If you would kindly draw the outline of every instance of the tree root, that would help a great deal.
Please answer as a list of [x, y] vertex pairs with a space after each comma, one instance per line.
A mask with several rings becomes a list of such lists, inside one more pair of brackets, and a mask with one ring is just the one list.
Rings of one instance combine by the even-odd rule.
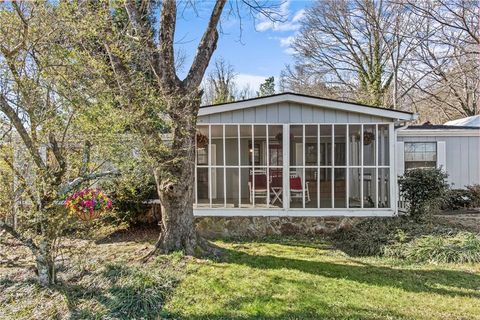
[[199, 258], [204, 258], [213, 257], [217, 258], [224, 255], [223, 249], [213, 244], [197, 234], [196, 234], [195, 238], [197, 238], [189, 243], [191, 244], [186, 248], [166, 248], [164, 245], [164, 237], [163, 232], [159, 237], [155, 244], [153, 249], [143, 257], [141, 259], [142, 262], [145, 263], [149, 261], [153, 257], [160, 254], [166, 254], [171, 253], [175, 251], [183, 251], [186, 255], [193, 256]]

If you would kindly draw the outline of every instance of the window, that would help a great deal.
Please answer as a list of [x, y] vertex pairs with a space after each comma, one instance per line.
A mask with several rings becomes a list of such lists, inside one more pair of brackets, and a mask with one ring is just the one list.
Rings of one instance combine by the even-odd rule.
[[422, 168], [435, 168], [437, 160], [437, 147], [436, 142], [405, 142], [404, 146], [405, 152], [405, 169]]

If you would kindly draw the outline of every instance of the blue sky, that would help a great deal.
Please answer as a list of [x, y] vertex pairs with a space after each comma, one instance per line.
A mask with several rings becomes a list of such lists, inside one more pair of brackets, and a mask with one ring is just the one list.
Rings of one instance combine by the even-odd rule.
[[[243, 9], [242, 32], [240, 30], [240, 20], [235, 16], [228, 16], [228, 6], [224, 12], [221, 26], [223, 31], [220, 37], [216, 52], [210, 64], [212, 66], [215, 58], [222, 57], [233, 66], [237, 74], [237, 82], [240, 88], [249, 83], [252, 90], [257, 90], [259, 85], [266, 77], [274, 76], [277, 82], [280, 73], [285, 65], [292, 62], [291, 50], [288, 45], [299, 27], [299, 21], [304, 14], [304, 10], [311, 2], [307, 0], [293, 0], [277, 1], [271, 0], [271, 3], [276, 3], [284, 18], [284, 22], [274, 24], [260, 16], [254, 21]], [[196, 12], [190, 8], [183, 12], [179, 10], [176, 33], [176, 48], [182, 52], [186, 57], [183, 73], [187, 71], [195, 52], [196, 47], [204, 31], [214, 1], [204, 1], [196, 6]]]

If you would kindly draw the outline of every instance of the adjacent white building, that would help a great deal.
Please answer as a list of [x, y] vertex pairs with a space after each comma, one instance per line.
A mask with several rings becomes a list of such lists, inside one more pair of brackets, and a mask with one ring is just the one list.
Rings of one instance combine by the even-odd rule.
[[432, 167], [443, 168], [448, 175], [448, 181], [454, 189], [461, 189], [469, 185], [480, 184], [480, 124], [475, 126], [474, 118], [480, 119], [480, 115], [450, 122], [444, 125], [419, 125], [410, 126], [402, 130], [397, 130], [397, 174], [401, 175], [410, 168], [421, 167]]

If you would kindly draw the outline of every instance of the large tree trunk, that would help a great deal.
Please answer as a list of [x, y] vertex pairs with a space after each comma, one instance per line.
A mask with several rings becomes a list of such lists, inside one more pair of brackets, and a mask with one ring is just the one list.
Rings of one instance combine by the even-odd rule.
[[200, 94], [183, 92], [171, 98], [169, 107], [172, 124], [172, 141], [171, 154], [168, 158], [168, 163], [160, 163], [161, 167], [156, 168], [154, 172], [157, 190], [161, 204], [162, 216], [160, 224], [161, 228], [160, 235], [154, 250], [159, 253], [167, 253], [175, 251], [183, 251], [189, 255], [218, 254], [218, 250], [198, 235], [196, 231], [193, 213], [194, 194], [196, 119], [200, 102]]
[[39, 283], [43, 286], [47, 286], [55, 284], [56, 280], [55, 264], [53, 255], [52, 254], [52, 243], [47, 240], [41, 240], [39, 244], [37, 252], [35, 252], [36, 265], [38, 274], [38, 279]]

